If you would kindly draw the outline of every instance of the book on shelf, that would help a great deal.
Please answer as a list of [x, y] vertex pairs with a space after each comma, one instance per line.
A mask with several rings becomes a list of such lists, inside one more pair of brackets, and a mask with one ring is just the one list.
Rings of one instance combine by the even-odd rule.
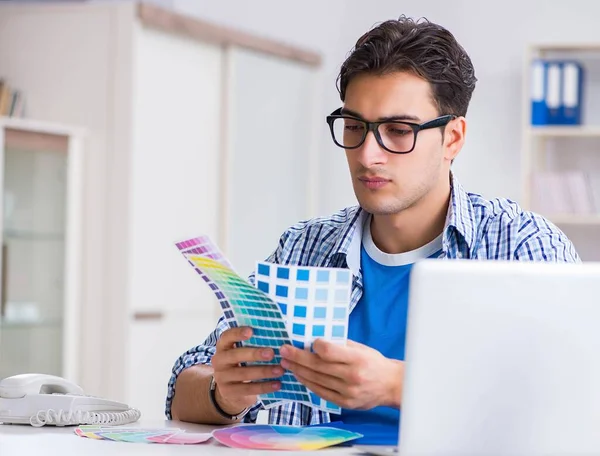
[[545, 171], [534, 173], [532, 177], [532, 209], [543, 215], [555, 215], [562, 214], [585, 215], [600, 214], [600, 172], [595, 173], [580, 171]]
[[24, 113], [24, 95], [22, 91], [11, 87], [5, 79], [0, 79], [0, 116], [11, 117], [23, 117]]

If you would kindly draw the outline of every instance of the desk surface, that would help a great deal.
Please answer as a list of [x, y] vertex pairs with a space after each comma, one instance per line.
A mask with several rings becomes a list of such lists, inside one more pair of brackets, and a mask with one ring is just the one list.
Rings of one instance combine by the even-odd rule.
[[[114, 456], [159, 455], [200, 455], [207, 456], [252, 454], [285, 455], [290, 456], [316, 452], [296, 452], [256, 451], [233, 449], [221, 445], [213, 439], [206, 443], [193, 445], [144, 444], [93, 440], [80, 437], [74, 434], [74, 427], [56, 427], [46, 426], [39, 428], [22, 425], [0, 425], [0, 455], [37, 456], [63, 456], [73, 454], [80, 454], [88, 456]], [[216, 427], [173, 421], [146, 421], [142, 420], [138, 423], [127, 425], [127, 427], [164, 428], [171, 427], [184, 429], [188, 432], [211, 432]], [[350, 447], [334, 447], [318, 452], [330, 456], [364, 455], [360, 450]]]

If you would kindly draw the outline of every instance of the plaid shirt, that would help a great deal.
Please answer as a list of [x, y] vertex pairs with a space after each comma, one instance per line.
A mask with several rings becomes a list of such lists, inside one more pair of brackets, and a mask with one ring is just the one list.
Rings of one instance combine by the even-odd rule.
[[[466, 192], [453, 176], [450, 204], [443, 234], [442, 259], [477, 259], [566, 262], [580, 262], [579, 256], [569, 239], [558, 228], [542, 217], [534, 213], [524, 211], [515, 203], [506, 199], [487, 200], [479, 195]], [[358, 207], [350, 207], [326, 218], [318, 218], [298, 223], [285, 232], [279, 242], [279, 246], [266, 261], [282, 264], [349, 268], [353, 274], [350, 313], [362, 297], [362, 277], [360, 267], [360, 255], [362, 228], [368, 214]], [[175, 363], [169, 383], [166, 404], [166, 417], [171, 420], [171, 406], [177, 378], [183, 369], [198, 364], [210, 364], [219, 336], [229, 328], [231, 322], [221, 316], [216, 328], [203, 343], [185, 352]], [[290, 402], [269, 410], [269, 420], [270, 424], [304, 425], [326, 423], [331, 420], [328, 413], [294, 402]], [[244, 422], [255, 422], [261, 406], [258, 402], [244, 418]], [[253, 284], [255, 278], [252, 274], [249, 279]]]

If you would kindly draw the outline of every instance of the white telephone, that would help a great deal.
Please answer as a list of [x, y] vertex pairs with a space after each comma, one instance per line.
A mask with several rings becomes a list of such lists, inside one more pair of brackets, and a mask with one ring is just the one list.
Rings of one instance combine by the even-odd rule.
[[131, 423], [137, 421], [141, 415], [139, 411], [121, 403], [84, 395], [82, 388], [62, 378], [50, 375], [38, 374], [22, 374], [6, 378], [0, 382], [0, 423], [9, 424], [30, 424], [37, 427], [47, 424], [60, 426], [85, 424], [116, 425]]

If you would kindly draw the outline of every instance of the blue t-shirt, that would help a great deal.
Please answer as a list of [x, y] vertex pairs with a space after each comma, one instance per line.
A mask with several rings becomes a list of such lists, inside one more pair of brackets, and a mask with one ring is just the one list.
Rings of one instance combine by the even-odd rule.
[[[417, 260], [440, 255], [442, 246], [442, 236], [416, 250], [400, 254], [387, 254], [379, 250], [372, 240], [369, 219], [365, 224], [363, 232], [361, 252], [361, 267], [363, 278], [363, 295], [349, 317], [349, 339], [374, 348], [386, 357], [404, 361], [406, 328], [408, 305], [408, 295], [409, 277], [412, 266]], [[374, 424], [392, 426], [397, 430], [399, 419], [399, 410], [389, 407], [380, 406], [370, 410], [351, 410], [343, 409], [339, 419], [347, 424]]]

